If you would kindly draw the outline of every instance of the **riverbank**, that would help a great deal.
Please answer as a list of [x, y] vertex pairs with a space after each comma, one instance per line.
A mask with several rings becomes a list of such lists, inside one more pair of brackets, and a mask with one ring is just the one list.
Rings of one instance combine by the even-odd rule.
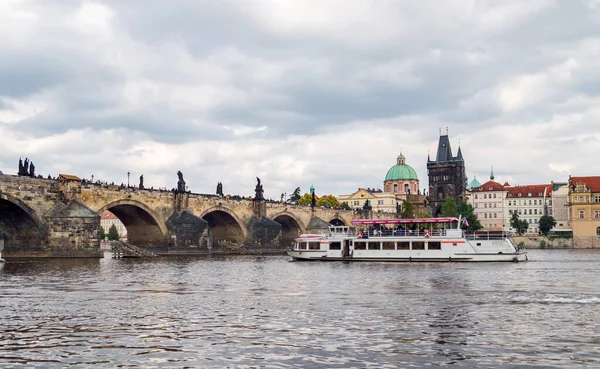
[[573, 238], [558, 238], [542, 236], [517, 236], [512, 238], [513, 240], [518, 246], [527, 248], [528, 249], [535, 249], [558, 248], [573, 248]]

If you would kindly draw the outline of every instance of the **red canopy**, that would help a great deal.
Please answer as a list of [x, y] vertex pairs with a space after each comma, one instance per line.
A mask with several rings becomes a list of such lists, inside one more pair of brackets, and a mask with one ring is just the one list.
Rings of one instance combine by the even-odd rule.
[[358, 225], [365, 224], [402, 224], [425, 223], [447, 223], [458, 222], [458, 218], [452, 217], [446, 217], [442, 218], [426, 218], [404, 219], [360, 219], [352, 220], [352, 224]]

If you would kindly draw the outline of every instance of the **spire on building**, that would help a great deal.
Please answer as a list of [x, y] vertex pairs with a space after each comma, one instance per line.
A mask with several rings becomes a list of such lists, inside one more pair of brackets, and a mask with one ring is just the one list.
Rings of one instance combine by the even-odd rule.
[[491, 171], [490, 180], [494, 181], [495, 177], [493, 171], [493, 166], [491, 166]]
[[439, 162], [443, 162], [452, 161], [454, 158], [452, 154], [452, 152], [448, 135], [442, 135], [439, 140], [436, 161]]

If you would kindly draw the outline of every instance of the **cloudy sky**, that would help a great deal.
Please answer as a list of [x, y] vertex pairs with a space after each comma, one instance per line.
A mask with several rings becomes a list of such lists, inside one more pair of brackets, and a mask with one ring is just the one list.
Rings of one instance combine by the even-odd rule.
[[440, 128], [448, 128], [454, 152], [460, 142], [469, 175], [485, 181], [493, 165], [497, 180], [529, 185], [567, 180], [568, 175], [600, 175], [600, 0], [447, 0], [289, 0], [133, 0], [1, 0], [0, 5], [0, 171], [16, 174], [19, 157], [31, 157], [41, 175], [64, 173], [126, 184], [128, 170], [134, 184], [143, 173], [146, 186], [175, 188], [179, 169], [193, 192], [214, 193], [218, 181], [223, 183], [225, 193], [251, 195], [258, 175], [265, 186], [265, 196], [276, 199], [300, 186], [304, 193], [312, 183], [319, 193], [348, 194], [360, 187], [379, 187], [401, 150], [418, 173], [422, 188], [427, 187], [426, 160], [429, 151], [434, 157]]

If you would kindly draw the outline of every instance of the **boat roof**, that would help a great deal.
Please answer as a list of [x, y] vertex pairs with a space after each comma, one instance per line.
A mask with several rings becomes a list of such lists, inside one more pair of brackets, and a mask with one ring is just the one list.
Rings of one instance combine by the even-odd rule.
[[403, 219], [358, 219], [352, 220], [352, 224], [403, 224], [426, 223], [446, 223], [459, 222], [458, 218], [454, 217], [444, 217], [440, 218], [425, 218]]

